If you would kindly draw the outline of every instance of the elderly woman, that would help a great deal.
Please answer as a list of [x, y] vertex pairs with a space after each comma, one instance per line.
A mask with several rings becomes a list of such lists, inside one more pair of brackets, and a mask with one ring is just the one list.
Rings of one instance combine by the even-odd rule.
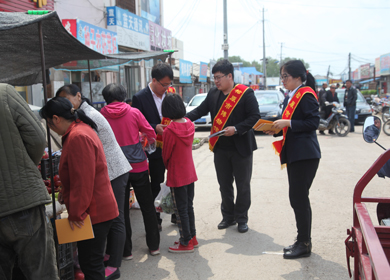
[[95, 238], [77, 242], [80, 267], [85, 275], [85, 279], [105, 279], [104, 256], [105, 242], [113, 220], [119, 215], [118, 208], [111, 186], [107, 169], [107, 165], [102, 143], [93, 129], [97, 129], [96, 125], [82, 110], [74, 108], [69, 100], [59, 97], [54, 97], [41, 109], [40, 114], [47, 122], [50, 128], [62, 136], [63, 146], [59, 169], [59, 174], [61, 178], [63, 187], [63, 199], [69, 215], [68, 219], [72, 229], [76, 226], [81, 228], [87, 215], [90, 215]]

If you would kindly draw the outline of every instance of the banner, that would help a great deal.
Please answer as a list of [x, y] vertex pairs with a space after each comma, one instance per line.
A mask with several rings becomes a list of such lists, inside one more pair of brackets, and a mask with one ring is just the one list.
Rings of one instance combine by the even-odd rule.
[[208, 67], [207, 63], [201, 62], [200, 63], [200, 69], [199, 78], [199, 82], [207, 82], [207, 73]]
[[107, 27], [108, 29], [117, 33], [117, 39], [118, 45], [149, 51], [150, 49], [149, 22], [148, 20], [140, 17], [128, 11], [115, 6], [110, 6], [112, 7], [107, 7]]
[[361, 65], [360, 68], [360, 79], [366, 79], [370, 78], [370, 63], [366, 63], [368, 64]]
[[180, 59], [180, 66], [179, 64], [180, 70], [180, 76], [179, 81], [180, 79], [180, 83], [192, 83], [191, 74], [192, 62], [187, 61]]
[[103, 54], [113, 54], [118, 53], [117, 33], [111, 31], [88, 23], [77, 19], [63, 19], [62, 23], [66, 30], [79, 40], [82, 43], [92, 49]]
[[390, 52], [389, 54], [385, 54], [380, 56], [380, 74], [383, 75], [390, 75]]
[[378, 77], [380, 76], [380, 68], [381, 70], [380, 65], [380, 57], [379, 57], [375, 59], [375, 76]]
[[159, 25], [149, 20], [150, 45], [150, 50], [155, 51], [162, 51], [165, 49], [171, 49], [172, 47], [172, 38], [171, 31], [162, 27]]

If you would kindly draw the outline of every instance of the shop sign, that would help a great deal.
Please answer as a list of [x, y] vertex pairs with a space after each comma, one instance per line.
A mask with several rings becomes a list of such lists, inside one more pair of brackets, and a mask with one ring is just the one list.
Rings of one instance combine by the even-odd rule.
[[366, 63], [368, 64], [362, 65], [360, 67], [360, 77], [361, 79], [365, 79], [370, 78], [370, 63]]
[[385, 54], [380, 56], [380, 75], [390, 75], [390, 52], [389, 54]]
[[171, 49], [172, 43], [171, 31], [162, 27], [159, 25], [149, 20], [150, 45], [150, 50], [155, 51], [161, 51], [165, 49]]
[[179, 64], [180, 70], [180, 76], [179, 81], [180, 79], [180, 83], [192, 83], [191, 74], [192, 62], [187, 61], [180, 59], [180, 66]]
[[214, 60], [210, 60], [210, 81], [214, 82], [214, 77], [212, 73], [211, 74], [212, 70], [212, 69], [216, 63], [216, 61]]
[[200, 63], [200, 70], [199, 81], [202, 82], [207, 82], [207, 73], [208, 67], [207, 63], [201, 62]]
[[148, 51], [150, 50], [149, 24], [148, 20], [138, 16], [128, 11], [115, 6], [107, 7], [107, 28], [111, 31], [116, 32], [117, 34], [118, 45]]
[[379, 57], [375, 59], [375, 76], [378, 77], [380, 76], [380, 68], [381, 70], [380, 65], [380, 57]]
[[323, 83], [327, 83], [328, 82], [327, 79], [316, 79], [316, 83], [318, 87], [319, 85], [319, 87], [323, 85]]
[[70, 33], [85, 45], [94, 50], [100, 53], [105, 54], [113, 54], [118, 52], [117, 34], [111, 31], [88, 23], [77, 19], [63, 19], [62, 23], [66, 30]]
[[151, 21], [159, 25], [160, 23], [160, 0], [145, 0], [141, 1], [141, 15], [142, 17]]

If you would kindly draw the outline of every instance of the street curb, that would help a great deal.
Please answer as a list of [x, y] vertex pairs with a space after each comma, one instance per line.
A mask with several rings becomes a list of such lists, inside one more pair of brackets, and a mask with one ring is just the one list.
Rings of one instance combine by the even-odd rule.
[[204, 143], [208, 142], [208, 137], [204, 137], [206, 138], [202, 138], [198, 144], [196, 144], [192, 145], [192, 150], [195, 150], [201, 147]]

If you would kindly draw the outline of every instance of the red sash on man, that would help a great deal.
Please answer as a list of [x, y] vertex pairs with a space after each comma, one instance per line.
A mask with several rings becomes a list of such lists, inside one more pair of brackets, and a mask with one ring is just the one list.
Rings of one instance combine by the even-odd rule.
[[[162, 139], [162, 135], [158, 134], [157, 133], [156, 142], [156, 147], [158, 147], [162, 149], [162, 145], [163, 143]], [[162, 117], [161, 124], [165, 125], [169, 125], [171, 121], [169, 118]], [[167, 93], [176, 93], [176, 91], [174, 87], [171, 86], [167, 89]]]
[[[223, 130], [226, 123], [232, 112], [241, 98], [248, 88], [248, 87], [241, 84], [237, 84], [231, 91], [228, 96], [224, 101], [217, 114], [214, 119], [210, 134], [212, 134]], [[219, 138], [219, 137], [213, 137], [209, 139], [209, 148], [212, 152], [215, 146], [215, 145]]]
[[[283, 119], [291, 120], [293, 114], [298, 105], [302, 98], [306, 93], [310, 93], [314, 95], [317, 100], [318, 100], [317, 94], [313, 91], [313, 89], [307, 86], [299, 88], [286, 107], [283, 113], [282, 118]], [[288, 127], [284, 127], [283, 130], [283, 138], [284, 139], [273, 142], [273, 146], [274, 148], [276, 153], [280, 156], [280, 154], [285, 143]]]

